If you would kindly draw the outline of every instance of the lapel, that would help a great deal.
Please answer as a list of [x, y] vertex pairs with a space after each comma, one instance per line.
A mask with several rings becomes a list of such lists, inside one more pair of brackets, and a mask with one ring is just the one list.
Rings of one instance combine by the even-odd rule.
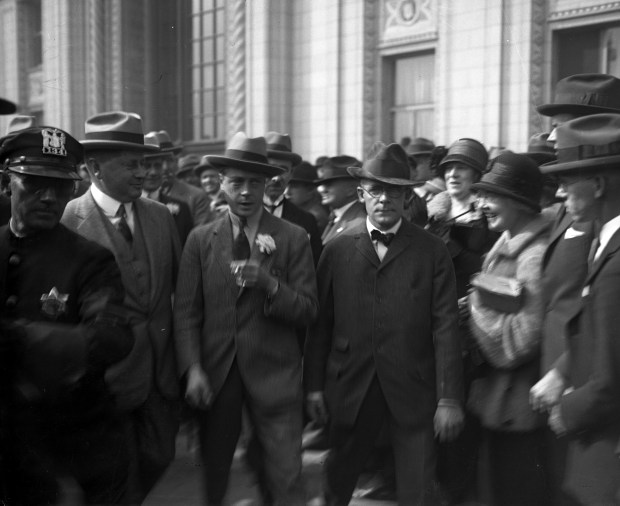
[[134, 220], [141, 231], [149, 265], [150, 278], [149, 282], [151, 295], [151, 300], [153, 300], [159, 288], [161, 280], [166, 276], [163, 275], [162, 256], [155, 253], [159, 251], [165, 251], [165, 249], [161, 248], [161, 244], [167, 242], [167, 238], [163, 236], [163, 231], [162, 224], [158, 223], [154, 212], [150, 212], [144, 198], [138, 198], [134, 203]]
[[4, 301], [6, 297], [6, 283], [9, 249], [10, 233], [8, 224], [0, 228], [0, 301]]
[[217, 221], [212, 232], [212, 250], [215, 263], [219, 266], [223, 280], [230, 280], [227, 284], [236, 296], [238, 288], [234, 281], [234, 277], [231, 272], [230, 265], [233, 260], [232, 253], [232, 243], [233, 241], [232, 226], [230, 218], [227, 213], [226, 217]]
[[403, 218], [401, 225], [389, 246], [385, 255], [379, 267], [380, 270], [384, 268], [404, 251], [411, 243], [411, 224]]
[[610, 257], [614, 256], [616, 252], [620, 249], [620, 229], [612, 237], [601, 253], [599, 257], [593, 264], [592, 268], [588, 274], [584, 286], [587, 286], [591, 284], [598, 273], [602, 268]]
[[374, 267], [379, 268], [381, 263], [368, 233], [365, 223], [357, 229], [354, 235], [356, 247], [357, 249]]
[[112, 252], [117, 256], [118, 254], [113, 241], [109, 235], [104, 221], [105, 217], [95, 202], [90, 190], [77, 200], [75, 214], [78, 220], [76, 231], [83, 236], [98, 243]]

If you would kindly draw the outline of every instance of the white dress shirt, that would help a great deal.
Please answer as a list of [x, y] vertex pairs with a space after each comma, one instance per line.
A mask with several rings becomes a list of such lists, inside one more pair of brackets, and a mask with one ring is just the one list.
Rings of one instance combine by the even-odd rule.
[[[117, 216], [118, 209], [122, 203], [101, 191], [95, 184], [92, 184], [90, 188], [95, 203], [101, 208], [104, 214], [116, 228], [117, 225], [121, 218]], [[133, 202], [127, 202], [123, 204], [126, 212], [126, 221], [132, 233], [135, 233], [135, 222], [133, 210]]]
[[[382, 233], [385, 234], [393, 233], [394, 235], [398, 231], [402, 223], [402, 218], [393, 226], [389, 229], [384, 231], [380, 230], [372, 224], [368, 215], [366, 219], [366, 227], [370, 236], [373, 230], [377, 230]], [[379, 258], [381, 262], [385, 256], [387, 252], [388, 248], [383, 242], [376, 240], [372, 240], [371, 236], [371, 240]]]

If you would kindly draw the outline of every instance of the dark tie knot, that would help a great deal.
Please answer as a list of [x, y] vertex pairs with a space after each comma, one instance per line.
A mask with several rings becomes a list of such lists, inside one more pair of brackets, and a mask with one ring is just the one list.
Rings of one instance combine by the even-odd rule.
[[383, 243], [386, 247], [389, 246], [393, 239], [395, 234], [393, 233], [383, 233], [376, 229], [371, 230], [371, 237], [373, 241], [379, 241]]

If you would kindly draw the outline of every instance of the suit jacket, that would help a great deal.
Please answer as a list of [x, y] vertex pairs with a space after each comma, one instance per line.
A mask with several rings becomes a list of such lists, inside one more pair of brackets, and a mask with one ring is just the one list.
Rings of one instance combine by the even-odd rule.
[[299, 226], [307, 232], [310, 242], [314, 262], [315, 266], [318, 262], [322, 249], [321, 235], [319, 231], [317, 223], [313, 215], [308, 212], [301, 209], [287, 199], [284, 199], [282, 205], [282, 219], [286, 220]]
[[323, 246], [334, 238], [348, 233], [360, 224], [365, 223], [367, 214], [364, 204], [358, 201], [348, 208], [337, 223], [332, 225], [328, 224], [323, 232], [322, 237]]
[[130, 355], [118, 365], [108, 371], [106, 379], [111, 390], [116, 395], [118, 408], [130, 410], [143, 404], [154, 384], [165, 398], [173, 399], [178, 396], [178, 382], [172, 332], [172, 308], [171, 304], [180, 253], [178, 236], [171, 214], [163, 204], [139, 197], [134, 203], [135, 219], [139, 222], [147, 252], [149, 292], [144, 294], [140, 288], [145, 285], [139, 277], [145, 275], [133, 267], [131, 251], [120, 248], [110, 231], [111, 225], [92, 197], [89, 191], [81, 197], [68, 203], [61, 222], [79, 234], [100, 244], [113, 253], [119, 266], [126, 293], [124, 303], [130, 309], [132, 329], [135, 339], [135, 345]]
[[216, 394], [222, 386], [235, 359], [245, 386], [252, 400], [268, 408], [279, 408], [301, 401], [301, 351], [298, 345], [295, 330], [299, 326], [307, 325], [315, 319], [318, 311], [315, 274], [308, 238], [304, 230], [264, 211], [260, 220], [257, 234], [268, 234], [275, 240], [276, 250], [270, 254], [261, 253], [257, 247], [252, 248], [251, 258], [257, 261], [279, 279], [280, 287], [273, 299], [269, 299], [263, 290], [256, 288], [239, 288], [231, 271], [233, 234], [229, 214], [212, 223], [194, 229], [190, 235], [183, 253], [176, 293], [174, 310], [177, 348], [180, 372], [184, 374], [191, 365], [199, 363], [205, 371]]
[[364, 223], [333, 240], [325, 247], [318, 266], [318, 277], [320, 313], [318, 320], [309, 330], [304, 359], [305, 388], [309, 391], [325, 391], [331, 419], [347, 425], [353, 424], [372, 379], [377, 376], [390, 410], [401, 424], [412, 427], [428, 423], [433, 418], [439, 398], [463, 399], [461, 347], [458, 335], [455, 275], [449, 254], [442, 240], [404, 220], [380, 263]]
[[211, 218], [210, 200], [208, 196], [203, 190], [188, 184], [173, 177], [171, 185], [165, 193], [169, 196], [178, 200], [184, 201], [189, 205], [193, 220], [194, 226], [205, 224], [209, 222]]
[[191, 213], [189, 206], [186, 202], [164, 194], [160, 192], [159, 201], [167, 207], [172, 214], [179, 236], [181, 247], [183, 247], [190, 232], [194, 225]]
[[[587, 272], [587, 259], [593, 236], [591, 224], [574, 224], [570, 215], [563, 208], [549, 238], [549, 243], [543, 257], [543, 274], [542, 279], [545, 310], [543, 324], [543, 333], [541, 363], [541, 371], [543, 375], [550, 370], [554, 363], [566, 349], [567, 327], [568, 322], [577, 314], [581, 305], [581, 291]], [[567, 231], [572, 227], [574, 228], [567, 235]]]

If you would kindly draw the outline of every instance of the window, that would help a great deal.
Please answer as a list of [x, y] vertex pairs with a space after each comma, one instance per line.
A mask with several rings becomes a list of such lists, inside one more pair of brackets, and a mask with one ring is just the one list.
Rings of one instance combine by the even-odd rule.
[[191, 96], [192, 140], [196, 141], [213, 140], [220, 140], [225, 138], [225, 65], [224, 61], [225, 47], [224, 32], [225, 0], [192, 0], [191, 23]]
[[394, 74], [393, 83], [393, 104], [391, 109], [392, 127], [392, 139], [397, 140], [407, 136], [412, 138], [419, 137], [433, 138], [434, 124], [434, 53], [423, 54], [395, 59], [393, 69]]

